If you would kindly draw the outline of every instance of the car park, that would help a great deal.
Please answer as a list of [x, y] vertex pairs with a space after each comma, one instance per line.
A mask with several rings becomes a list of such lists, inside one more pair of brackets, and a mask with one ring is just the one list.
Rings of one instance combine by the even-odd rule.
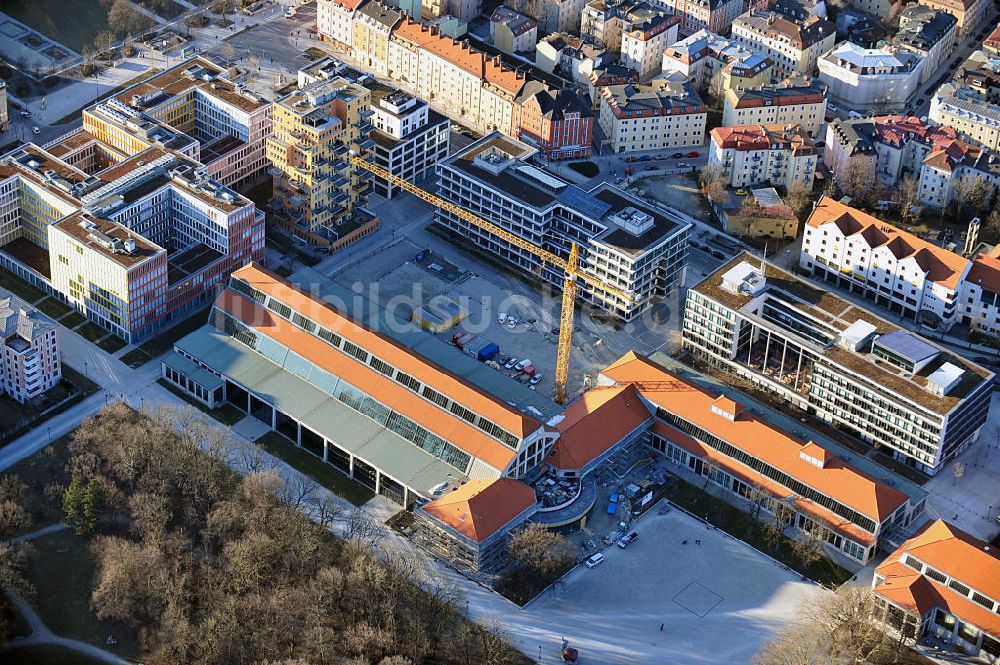
[[639, 537], [636, 531], [632, 531], [626, 535], [621, 538], [617, 543], [620, 548], [624, 549], [627, 547]]
[[604, 562], [605, 558], [604, 554], [599, 552], [595, 554], [590, 557], [585, 561], [585, 565], [589, 568], [593, 568], [600, 564]]

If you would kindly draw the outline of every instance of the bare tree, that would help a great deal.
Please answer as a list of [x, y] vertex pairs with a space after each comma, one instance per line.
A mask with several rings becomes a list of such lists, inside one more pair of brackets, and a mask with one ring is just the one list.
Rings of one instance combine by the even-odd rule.
[[385, 535], [385, 528], [367, 513], [359, 508], [355, 508], [348, 515], [344, 538], [360, 549], [374, 550]]
[[315, 512], [315, 516], [322, 528], [326, 529], [330, 527], [334, 521], [344, 513], [344, 502], [330, 492], [321, 492], [314, 502], [313, 507]]
[[726, 188], [726, 174], [725, 170], [721, 165], [713, 164], [708, 164], [702, 171], [700, 177], [700, 182], [703, 194], [713, 202], [717, 202], [725, 192]]
[[508, 546], [508, 550], [512, 558], [530, 570], [542, 576], [550, 575], [571, 560], [572, 554], [564, 538], [559, 534], [546, 528], [542, 524], [530, 523], [515, 531]]
[[797, 181], [788, 188], [785, 198], [785, 202], [794, 212], [800, 223], [802, 222], [811, 210], [813, 201], [812, 193], [806, 185]]
[[792, 541], [792, 551], [803, 565], [807, 567], [818, 561], [824, 556], [823, 551], [826, 540], [826, 529], [815, 521], [809, 520]]
[[716, 475], [720, 469], [719, 464], [710, 458], [705, 458], [702, 462], [702, 474], [705, 478], [702, 488], [703, 491], [707, 490], [708, 484], [715, 479]]
[[301, 473], [296, 473], [283, 478], [278, 493], [278, 498], [298, 510], [306, 505], [312, 505], [318, 492], [322, 489], [317, 482]]
[[997, 202], [983, 221], [980, 231], [980, 240], [986, 243], [995, 245], [1000, 243], [1000, 201]]
[[762, 509], [771, 501], [772, 497], [771, 493], [759, 483], [752, 481], [749, 485], [749, 491], [746, 498], [750, 506], [750, 516], [753, 521], [760, 521]]
[[874, 171], [872, 161], [866, 157], [852, 156], [838, 174], [838, 185], [843, 193], [851, 197], [855, 205], [866, 208], [872, 201], [876, 190], [876, 184], [874, 180]]
[[766, 643], [754, 656], [752, 660], [753, 665], [821, 665], [828, 661], [823, 635], [815, 625], [802, 623], [797, 623], [789, 626]]
[[499, 616], [491, 619], [486, 623], [481, 625], [479, 632], [483, 658], [480, 662], [484, 665], [505, 665], [512, 662], [510, 653], [513, 635], [505, 622]]
[[894, 199], [900, 208], [900, 215], [907, 223], [912, 224], [916, 223], [920, 218], [923, 212], [923, 208], [919, 194], [919, 183], [916, 177], [905, 177], [899, 182], [897, 187], [894, 191], [895, 194]]
[[804, 609], [805, 619], [824, 629], [830, 655], [842, 657], [855, 665], [860, 665], [877, 659], [891, 643], [887, 638], [878, 622], [874, 621], [876, 604], [874, 593], [870, 587], [854, 584], [841, 586], [836, 593], [825, 596], [818, 604]]

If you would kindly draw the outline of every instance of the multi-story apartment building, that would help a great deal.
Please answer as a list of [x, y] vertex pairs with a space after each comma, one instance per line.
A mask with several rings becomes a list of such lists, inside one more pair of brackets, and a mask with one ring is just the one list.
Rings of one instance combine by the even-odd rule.
[[819, 78], [827, 87], [827, 94], [830, 102], [849, 110], [883, 113], [903, 110], [911, 101], [919, 88], [923, 73], [924, 59], [914, 53], [894, 47], [871, 49], [863, 48], [851, 42], [843, 42], [822, 57], [819, 62]]
[[[429, 108], [426, 102], [399, 90], [378, 90], [373, 96], [371, 108], [374, 114], [371, 119], [374, 127], [370, 137], [374, 144], [368, 154], [367, 158], [396, 176], [411, 182], [417, 182], [432, 175], [437, 163], [448, 156], [451, 136], [450, 120]], [[375, 193], [390, 199], [399, 190], [396, 186], [376, 177], [373, 181]]]
[[599, 122], [613, 152], [627, 152], [703, 145], [704, 139], [707, 110], [692, 83], [656, 79], [647, 84], [609, 86], [602, 89]]
[[665, 76], [676, 73], [689, 78], [700, 93], [711, 93], [713, 97], [719, 98], [729, 89], [738, 90], [760, 87], [770, 83], [774, 72], [773, 60], [732, 40], [704, 30], [701, 30], [667, 48], [663, 53], [661, 68]]
[[677, 41], [677, 31], [678, 21], [677, 17], [656, 9], [647, 7], [635, 7], [628, 13], [628, 22], [623, 25], [620, 58], [622, 64], [637, 71], [641, 79], [661, 68], [663, 49]]
[[360, 5], [368, 0], [317, 0], [317, 31], [321, 38], [343, 48], [349, 48], [353, 42], [353, 27], [354, 15]]
[[859, 169], [871, 174], [871, 181], [887, 188], [896, 186], [904, 177], [918, 178], [925, 159], [935, 150], [949, 146], [958, 139], [958, 132], [952, 128], [935, 125], [927, 125], [917, 118], [900, 115], [881, 116], [833, 121], [827, 125], [826, 142], [823, 158], [828, 169], [842, 181], [848, 178], [850, 169]]
[[957, 20], [957, 41], [964, 40], [973, 34], [992, 5], [988, 0], [918, 0], [919, 4], [952, 14]]
[[953, 15], [919, 4], [910, 4], [899, 14], [899, 29], [892, 41], [898, 49], [908, 51], [924, 59], [920, 83], [926, 83], [938, 70], [951, 54], [955, 39], [957, 21]]
[[725, 90], [722, 126], [785, 124], [797, 125], [814, 138], [824, 122], [827, 101], [824, 87], [811, 79], [791, 78], [779, 83], [768, 84], [756, 89]]
[[981, 329], [986, 332], [1000, 332], [1000, 260], [987, 254], [968, 258], [935, 245], [855, 209], [828, 198], [822, 198], [807, 223], [802, 242], [800, 266], [814, 276], [859, 295], [906, 318], [947, 329], [956, 323]]
[[875, 569], [872, 584], [877, 601], [875, 618], [893, 633], [901, 636], [910, 645], [930, 635], [982, 662], [1000, 663], [1000, 554], [995, 546], [981, 540], [942, 520], [938, 519], [925, 525], [916, 535], [906, 541]]
[[5, 394], [22, 404], [40, 396], [60, 382], [62, 377], [61, 357], [56, 324], [29, 304], [12, 295], [0, 299], [0, 337], [2, 341], [2, 353], [0, 357], [0, 386]]
[[966, 139], [992, 150], [1000, 150], [1000, 108], [995, 97], [968, 85], [953, 83], [945, 83], [937, 89], [931, 99], [929, 118], [935, 122], [955, 129]]
[[747, 10], [749, 3], [745, 0], [662, 0], [659, 4], [669, 9], [679, 20], [679, 30], [682, 35], [690, 35], [704, 29], [719, 34], [729, 34], [733, 21]]
[[929, 208], [942, 209], [949, 205], [957, 192], [970, 192], [977, 187], [986, 187], [986, 200], [990, 200], [1000, 184], [1000, 156], [979, 146], [967, 144], [961, 141], [954, 141], [946, 147], [939, 148], [929, 154], [922, 164], [918, 185], [918, 195], [921, 203]]
[[849, 0], [846, 4], [853, 8], [862, 11], [887, 23], [899, 12], [901, 5], [900, 0]]
[[408, 19], [401, 22], [393, 32], [388, 46], [390, 63], [387, 77], [401, 88], [425, 100], [439, 112], [483, 131], [501, 130], [509, 134], [513, 132], [512, 125], [514, 100], [527, 81], [526, 74], [520, 70], [516, 71], [503, 64], [499, 57], [489, 57], [471, 47], [467, 40], [461, 42], [441, 35], [435, 26], [427, 27]]
[[588, 99], [575, 90], [553, 90], [537, 81], [529, 81], [516, 100], [514, 123], [517, 139], [534, 147], [549, 160], [590, 157], [592, 149], [594, 117]]
[[[621, 52], [623, 45], [623, 34], [631, 30], [634, 23], [636, 29], [641, 29], [644, 24], [651, 24], [655, 21], [658, 26], [661, 19], [655, 18], [664, 14], [659, 5], [643, 0], [590, 0], [580, 14], [578, 26], [581, 38], [611, 52]], [[676, 41], [677, 20], [672, 20], [666, 28], [668, 32], [667, 40], [670, 41], [670, 30], [673, 26], [672, 41]]]
[[[635, 296], [629, 301], [580, 283], [579, 297], [623, 320], [631, 320], [653, 302], [673, 292], [678, 285], [686, 250], [686, 240], [690, 225], [680, 217], [648, 207], [644, 202], [605, 182], [588, 192], [530, 164], [535, 148], [494, 132], [439, 164], [439, 195], [529, 242], [562, 256], [568, 256], [572, 242], [579, 246], [581, 268]], [[556, 268], [541, 264], [536, 256], [493, 236], [442, 210], [437, 210], [436, 221], [521, 270], [532, 272], [551, 284], [561, 285], [565, 276]]]
[[719, 167], [723, 170], [725, 183], [733, 187], [743, 188], [762, 185], [781, 186], [787, 189], [797, 185], [811, 189], [818, 160], [817, 152], [810, 137], [794, 126], [782, 125], [755, 125], [736, 127], [721, 127], [713, 129], [710, 134], [709, 165]]
[[[28, 143], [0, 159], [0, 210], [4, 210], [2, 236], [10, 241], [0, 250], [0, 264], [73, 306], [97, 324], [130, 342], [140, 340], [183, 313], [203, 305], [233, 268], [263, 255], [264, 216], [251, 202], [208, 177], [198, 163], [172, 150], [150, 148], [111, 165], [84, 160], [80, 163], [96, 169], [88, 172], [59, 160], [54, 154], [78, 155], [96, 139], [80, 129], [44, 150]], [[100, 154], [115, 154], [110, 147]]]
[[595, 69], [601, 69], [604, 65], [617, 61], [616, 55], [567, 33], [553, 33], [540, 40], [536, 45], [535, 56], [535, 66], [545, 72], [558, 75], [580, 86], [589, 86], [590, 78]]
[[638, 85], [639, 79], [637, 72], [618, 63], [605, 61], [591, 73], [588, 87], [589, 97], [595, 109], [599, 109], [604, 88], [619, 85]]
[[[932, 475], [978, 438], [981, 427], [987, 421], [994, 374], [951, 353], [777, 267], [744, 253], [725, 264], [688, 291], [683, 327], [683, 347], [711, 363], [746, 378], [793, 405], [890, 452], [896, 459]], [[819, 219], [815, 214], [809, 225], [815, 235]], [[909, 283], [891, 285], [902, 291], [909, 291]], [[884, 247], [890, 256], [898, 241]], [[910, 272], [907, 276], [918, 280], [921, 274]], [[846, 223], [844, 215], [831, 221]]]
[[537, 22], [533, 19], [517, 12], [505, 6], [499, 5], [490, 17], [490, 36], [495, 47], [508, 54], [521, 53], [530, 53], [534, 51], [538, 33]]
[[265, 176], [267, 162], [264, 152], [264, 141], [271, 131], [270, 104], [249, 91], [239, 81], [241, 72], [221, 68], [205, 58], [197, 57], [182, 63], [83, 110], [83, 127], [86, 132], [121, 155], [130, 156], [154, 147], [169, 148], [204, 164], [205, 173], [225, 186], [240, 189], [256, 184]]
[[404, 17], [401, 11], [378, 0], [372, 0], [360, 5], [353, 15], [351, 45], [358, 64], [366, 70], [384, 76], [388, 73], [389, 62], [388, 45], [391, 33]]
[[534, 1], [522, 0], [508, 0], [504, 3], [509, 7], [521, 13], [529, 16], [537, 22], [539, 32], [545, 34], [560, 32], [578, 32], [580, 25], [580, 17], [587, 0], [538, 0]]
[[[634, 386], [655, 415], [648, 428], [649, 444], [673, 464], [715, 483], [720, 489], [752, 501], [756, 492], [763, 493], [763, 508], [793, 533], [808, 529], [825, 537], [824, 554], [856, 570], [874, 558], [879, 543], [901, 526], [909, 525], [922, 511], [922, 498], [915, 500], [886, 483], [883, 468], [882, 480], [844, 461], [836, 452], [811, 441], [803, 442], [767, 422], [740, 403], [740, 397], [710, 392], [658, 363], [671, 360], [660, 353], [646, 358], [630, 352], [600, 372], [594, 392], [621, 386]], [[565, 444], [561, 439], [556, 446], [561, 449]]]
[[770, 58], [774, 63], [776, 76], [783, 78], [802, 75], [809, 76], [814, 75], [819, 57], [833, 47], [836, 39], [836, 26], [824, 18], [812, 16], [800, 22], [773, 11], [753, 11], [739, 16], [732, 24], [732, 35], [734, 40]]
[[267, 155], [272, 165], [275, 220], [289, 232], [306, 241], [328, 247], [337, 246], [347, 237], [356, 238], [378, 223], [370, 215], [358, 214], [366, 201], [370, 186], [368, 175], [349, 165], [349, 151], [371, 148], [370, 100], [371, 94], [368, 88], [341, 76], [314, 81], [275, 101], [273, 113], [273, 133], [267, 140]]

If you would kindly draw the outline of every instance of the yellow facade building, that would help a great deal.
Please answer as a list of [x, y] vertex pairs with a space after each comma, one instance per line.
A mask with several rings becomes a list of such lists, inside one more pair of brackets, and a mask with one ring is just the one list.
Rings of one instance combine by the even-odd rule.
[[366, 172], [349, 166], [350, 152], [370, 148], [370, 90], [343, 77], [312, 82], [276, 101], [272, 111], [273, 134], [266, 141], [266, 156], [272, 166], [275, 219], [282, 227], [307, 242], [329, 246], [374, 220], [357, 209], [366, 203], [371, 184]]

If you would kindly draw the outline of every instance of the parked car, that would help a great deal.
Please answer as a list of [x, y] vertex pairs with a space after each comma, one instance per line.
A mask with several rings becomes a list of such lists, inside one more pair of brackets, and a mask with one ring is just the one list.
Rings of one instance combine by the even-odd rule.
[[627, 547], [638, 538], [637, 532], [633, 531], [628, 534], [620, 539], [617, 544], [620, 548], [624, 549]]
[[514, 358], [513, 357], [504, 364], [504, 368], [508, 370], [513, 369], [517, 363], [517, 360]]
[[295, 8], [289, 7], [284, 13], [284, 17], [287, 18], [291, 18], [295, 17], [296, 13], [296, 12]]
[[40, 134], [41, 129], [37, 126], [33, 126], [32, 129], [32, 133], [38, 135], [36, 134]]
[[623, 183], [624, 177], [622, 176], [617, 176], [615, 179], [615, 184], [620, 184], [622, 181]]
[[531, 385], [535, 385], [540, 382], [543, 377], [543, 375], [539, 374], [535, 374], [535, 375], [531, 377], [530, 382]]
[[748, 195], [748, 193], [746, 189], [740, 188], [735, 191], [737, 196], [744, 197]]
[[646, 166], [646, 168], [647, 171], [652, 171], [657, 169], [658, 168], [654, 165], [650, 165]]
[[603, 553], [596, 553], [586, 560], [585, 565], [589, 568], [593, 568], [600, 564], [604, 562], [605, 558]]
[[672, 154], [672, 158], [674, 158], [675, 159], [684, 157], [684, 154], [680, 152], [676, 152]]
[[528, 357], [514, 364], [514, 368], [519, 371], [523, 370], [526, 367], [532, 364], [532, 362]]
[[639, 159], [638, 161], [642, 161], [644, 162], [653, 160], [652, 156], [648, 155], [642, 155]]
[[700, 152], [698, 151], [692, 151], [685, 155], [689, 158], [696, 158], [700, 157]]
[[19, 115], [26, 118], [31, 117], [31, 112], [27, 110], [20, 110]]

